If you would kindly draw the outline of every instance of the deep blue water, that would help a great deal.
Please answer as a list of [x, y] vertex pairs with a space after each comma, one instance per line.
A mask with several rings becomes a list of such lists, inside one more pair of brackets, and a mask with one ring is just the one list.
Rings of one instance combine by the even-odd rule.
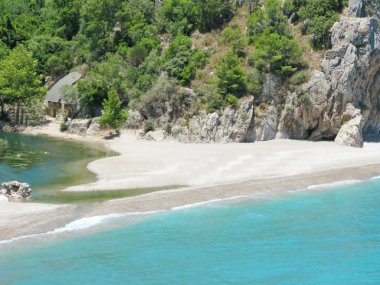
[[0, 255], [0, 284], [25, 284], [29, 285], [62, 284], [252, 284], [380, 284], [380, 180], [373, 180], [368, 182], [327, 191], [311, 190], [290, 194], [278, 199], [251, 201], [236, 205], [217, 204], [179, 211], [172, 211], [154, 215], [134, 225], [87, 236], [52, 242], [28, 248], [28, 241], [24, 242], [25, 250], [1, 250]]

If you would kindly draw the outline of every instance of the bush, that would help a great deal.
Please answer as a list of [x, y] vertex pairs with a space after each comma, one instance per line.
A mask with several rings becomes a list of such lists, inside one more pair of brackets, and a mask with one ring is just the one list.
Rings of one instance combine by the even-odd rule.
[[263, 82], [262, 75], [256, 68], [249, 68], [247, 71], [247, 90], [251, 96], [252, 95], [255, 96], [260, 95], [260, 94], [262, 91], [262, 86]]
[[217, 68], [216, 72], [217, 78], [217, 85], [221, 93], [225, 95], [232, 94], [238, 97], [243, 95], [246, 90], [246, 82], [247, 80], [245, 72], [241, 65], [241, 62], [238, 56], [231, 51], [227, 53], [227, 55], [222, 58], [221, 62]]
[[145, 125], [145, 126], [144, 130], [146, 134], [147, 133], [151, 131], [154, 131], [154, 125], [152, 121], [147, 121]]
[[295, 86], [301, 85], [309, 80], [311, 75], [309, 70], [301, 70], [303, 71], [296, 72], [290, 79], [289, 83]]
[[226, 103], [219, 91], [214, 85], [206, 84], [202, 84], [204, 85], [200, 85], [196, 90], [196, 94], [197, 93], [200, 99], [201, 107], [203, 107], [208, 113], [212, 113], [221, 109], [225, 107]]
[[197, 69], [204, 67], [206, 63], [206, 54], [202, 51], [198, 50], [194, 50], [190, 58], [187, 66], [185, 66], [180, 75], [180, 83], [184, 85], [189, 84], [191, 80], [195, 78]]
[[294, 9], [294, 12], [298, 12], [302, 20], [307, 20], [307, 24], [305, 26], [304, 31], [308, 34], [312, 35], [311, 40], [312, 45], [316, 47], [327, 48], [331, 46], [330, 39], [330, 30], [334, 22], [338, 21], [340, 11], [343, 9], [345, 1], [341, 0], [293, 0], [290, 6]]
[[155, 103], [162, 101], [167, 101], [178, 91], [177, 82], [174, 78], [169, 78], [166, 73], [162, 73], [155, 83], [146, 93], [142, 95], [136, 107], [141, 111], [148, 109], [153, 108]]
[[228, 103], [235, 106], [237, 105], [239, 100], [238, 99], [237, 97], [231, 94], [228, 94], [226, 98]]
[[263, 5], [263, 9], [258, 9], [249, 17], [248, 22], [248, 34], [251, 38], [252, 41], [254, 41], [255, 36], [264, 33], [266, 30], [269, 34], [274, 33], [279, 34], [283, 36], [290, 37], [291, 32], [287, 23], [286, 17], [283, 13], [282, 4], [280, 0], [266, 0]]
[[63, 132], [67, 131], [68, 129], [68, 125], [64, 122], [63, 121], [60, 125], [60, 131]]
[[300, 60], [302, 55], [301, 49], [296, 41], [275, 33], [270, 34], [266, 32], [255, 38], [255, 45], [254, 58], [256, 63], [256, 67], [260, 70], [267, 72], [273, 72], [278, 74], [289, 75], [295, 72], [300, 64]]
[[299, 98], [299, 102], [303, 105], [310, 105], [311, 103], [311, 98], [310, 94], [305, 91], [302, 91], [300, 94]]

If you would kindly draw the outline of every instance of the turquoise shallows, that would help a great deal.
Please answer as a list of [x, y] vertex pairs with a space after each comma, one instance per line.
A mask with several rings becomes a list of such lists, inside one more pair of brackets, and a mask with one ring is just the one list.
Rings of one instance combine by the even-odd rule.
[[105, 157], [105, 151], [98, 146], [89, 147], [89, 144], [75, 142], [67, 140], [51, 138], [46, 136], [34, 136], [0, 131], [0, 182], [15, 180], [29, 183], [33, 190], [32, 196], [35, 201], [38, 201], [41, 195], [72, 185], [88, 182], [94, 179], [95, 175], [86, 169], [86, 165], [90, 162], [98, 158]]
[[45, 244], [28, 248], [27, 239], [22, 250], [3, 250], [0, 254], [0, 284], [48, 285], [73, 284], [231, 284], [380, 284], [380, 179], [364, 183], [342, 187], [324, 192], [313, 190], [286, 195], [281, 198], [247, 202], [236, 205], [212, 204], [180, 211], [171, 211], [150, 216], [137, 224], [110, 231]]

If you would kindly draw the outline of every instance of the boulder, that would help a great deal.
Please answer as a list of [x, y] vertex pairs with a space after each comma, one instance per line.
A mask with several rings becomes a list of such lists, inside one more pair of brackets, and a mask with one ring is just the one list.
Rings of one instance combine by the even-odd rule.
[[144, 139], [152, 141], [163, 141], [167, 136], [167, 135], [166, 131], [162, 130], [158, 130], [156, 131], [151, 131], [147, 133], [144, 135]]
[[131, 109], [129, 110], [128, 111], [128, 118], [124, 126], [125, 128], [132, 129], [137, 129], [141, 127], [143, 125], [144, 119], [140, 112], [136, 110]]
[[5, 182], [1, 183], [1, 194], [10, 200], [30, 200], [31, 198], [31, 194], [32, 190], [29, 184], [27, 183], [21, 183], [17, 181], [11, 181], [9, 182]]
[[359, 109], [355, 109], [352, 104], [348, 104], [345, 112], [343, 116], [343, 121], [346, 121], [340, 129], [335, 141], [337, 144], [354, 147], [363, 147], [363, 140], [362, 131], [365, 121]]
[[90, 124], [86, 132], [86, 135], [91, 136], [95, 136], [100, 134], [101, 132], [101, 128], [99, 122], [100, 117], [97, 117], [92, 119]]
[[89, 127], [91, 123], [91, 120], [89, 119], [76, 119], [69, 121], [67, 124], [68, 129], [67, 130], [69, 133], [85, 136]]

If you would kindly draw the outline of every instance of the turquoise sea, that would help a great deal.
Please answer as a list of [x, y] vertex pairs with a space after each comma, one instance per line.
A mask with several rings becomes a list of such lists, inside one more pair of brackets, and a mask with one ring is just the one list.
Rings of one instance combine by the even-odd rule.
[[[146, 217], [139, 223], [85, 236], [45, 242], [42, 236], [37, 244], [31, 246], [28, 239], [18, 241], [22, 248], [1, 248], [0, 253], [0, 285], [15, 284], [36, 285], [55, 284], [230, 284], [380, 284], [380, 178], [366, 182], [352, 185], [345, 185], [322, 191], [315, 187], [304, 191], [294, 191], [280, 197], [257, 200], [253, 199], [236, 203], [226, 202], [212, 203], [196, 207], [154, 214]], [[119, 221], [129, 217], [118, 217]], [[103, 219], [106, 224], [111, 220]]]

